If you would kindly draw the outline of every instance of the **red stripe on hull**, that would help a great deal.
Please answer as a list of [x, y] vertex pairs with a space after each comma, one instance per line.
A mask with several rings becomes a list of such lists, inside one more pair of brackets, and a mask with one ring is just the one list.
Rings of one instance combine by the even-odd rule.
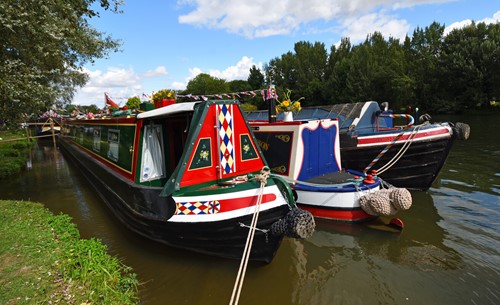
[[[246, 208], [251, 206], [255, 206], [257, 204], [258, 196], [251, 196], [247, 197], [240, 197], [233, 199], [221, 200], [219, 201], [221, 208], [219, 212], [226, 212], [239, 209]], [[278, 197], [274, 194], [263, 194], [261, 204], [265, 204], [266, 203], [275, 201]]]
[[[374, 145], [383, 143], [392, 142], [397, 135], [398, 134], [394, 133], [387, 136], [364, 136], [358, 137], [358, 145]], [[420, 139], [424, 139], [428, 137], [433, 137], [441, 135], [451, 135], [450, 131], [444, 127], [438, 129], [419, 131], [413, 139], [414, 140]], [[402, 135], [396, 142], [397, 143], [408, 140], [411, 134], [411, 131], [406, 132], [408, 133]]]
[[357, 222], [365, 221], [370, 220], [376, 217], [366, 213], [361, 209], [328, 209], [313, 207], [309, 205], [305, 205], [299, 204], [299, 207], [312, 213], [314, 217], [336, 220], [340, 221]]

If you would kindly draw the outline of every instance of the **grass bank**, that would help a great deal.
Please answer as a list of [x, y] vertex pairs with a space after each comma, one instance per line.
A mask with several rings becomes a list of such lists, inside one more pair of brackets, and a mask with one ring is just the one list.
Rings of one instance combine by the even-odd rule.
[[[26, 135], [24, 131], [21, 130], [17, 131], [0, 131], [0, 160], [3, 162], [0, 162], [0, 179], [5, 178], [11, 175], [21, 172], [24, 167], [25, 167], [27, 158], [26, 153], [27, 149], [34, 144], [33, 140], [29, 142], [26, 138]], [[24, 138], [23, 140], [13, 141], [11, 139], [20, 139]]]
[[138, 304], [138, 282], [132, 270], [117, 259], [108, 255], [106, 246], [96, 239], [80, 239], [78, 230], [67, 215], [54, 215], [41, 204], [27, 201], [18, 201], [0, 200], [0, 304], [10, 305], [31, 304]]

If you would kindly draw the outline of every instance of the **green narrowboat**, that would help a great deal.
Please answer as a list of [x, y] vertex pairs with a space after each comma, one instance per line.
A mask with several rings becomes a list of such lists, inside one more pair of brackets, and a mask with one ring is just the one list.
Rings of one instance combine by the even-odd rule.
[[115, 216], [128, 228], [147, 238], [175, 247], [225, 258], [241, 259], [250, 231], [254, 232], [250, 260], [269, 262], [273, 259], [285, 235], [300, 238], [309, 236], [314, 229], [314, 219], [310, 214], [297, 208], [293, 194], [288, 184], [282, 178], [269, 174], [265, 161], [237, 101], [224, 101], [183, 102], [132, 115], [91, 119], [70, 118], [63, 121], [59, 145], [67, 160], [77, 165]]

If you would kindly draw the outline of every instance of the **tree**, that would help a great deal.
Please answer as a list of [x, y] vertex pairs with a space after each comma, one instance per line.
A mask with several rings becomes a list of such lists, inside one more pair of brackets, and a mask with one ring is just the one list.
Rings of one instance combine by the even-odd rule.
[[342, 38], [338, 48], [334, 45], [331, 46], [330, 54], [328, 58], [325, 73], [325, 84], [324, 88], [325, 104], [345, 103], [345, 102], [349, 101], [350, 94], [347, 81], [347, 77], [349, 72], [350, 60], [352, 54], [351, 51], [352, 47], [349, 38]]
[[246, 80], [233, 80], [228, 82], [229, 90], [231, 92], [239, 92], [248, 91], [252, 90], [252, 88]]
[[324, 44], [317, 42], [313, 44], [308, 42], [301, 41], [296, 43], [294, 47], [294, 53], [289, 52], [273, 59], [265, 67], [268, 82], [276, 84], [279, 92], [283, 92], [286, 89], [292, 89], [293, 100], [303, 96], [309, 105], [321, 104], [324, 98], [323, 96], [325, 72], [325, 67], [327, 63], [327, 53]]
[[76, 0], [68, 1], [46, 0], [5, 0], [0, 2], [0, 67], [0, 74], [2, 78], [0, 85], [0, 120], [4, 122], [8, 120], [13, 124], [20, 119], [22, 112], [30, 113], [45, 110], [56, 103], [62, 104], [70, 102], [77, 87], [82, 86], [87, 82], [88, 77], [82, 70], [83, 65], [96, 59], [108, 56], [110, 52], [117, 51], [120, 43], [104, 33], [96, 30], [87, 22], [92, 18], [99, 17], [99, 13], [93, 9], [94, 3], [98, 3], [102, 9], [118, 13], [122, 0]]
[[229, 84], [223, 79], [211, 76], [205, 73], [200, 73], [196, 77], [188, 82], [185, 93], [190, 94], [199, 95], [208, 94], [229, 93]]
[[250, 69], [248, 78], [247, 79], [248, 83], [252, 90], [261, 89], [265, 86], [265, 80], [264, 76], [260, 70], [260, 69], [253, 65]]
[[439, 62], [440, 66], [440, 74], [442, 93], [442, 98], [447, 101], [452, 101], [454, 106], [463, 109], [467, 109], [489, 105], [489, 102], [498, 96], [500, 83], [499, 71], [500, 65], [500, 23], [488, 25], [481, 23], [477, 24], [474, 23], [461, 29], [456, 29], [452, 31], [445, 37]]
[[440, 90], [440, 77], [438, 73], [439, 58], [441, 55], [445, 27], [434, 21], [431, 25], [423, 29], [417, 27], [414, 31], [410, 43], [405, 43], [405, 51], [407, 55], [407, 60], [409, 72], [413, 79], [415, 84], [414, 92], [415, 96], [415, 103], [427, 110], [432, 110], [436, 107]]

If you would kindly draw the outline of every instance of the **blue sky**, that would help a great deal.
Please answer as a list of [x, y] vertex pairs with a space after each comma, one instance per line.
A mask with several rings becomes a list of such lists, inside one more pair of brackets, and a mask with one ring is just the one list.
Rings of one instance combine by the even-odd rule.
[[260, 68], [272, 59], [292, 50], [297, 41], [323, 42], [328, 51], [332, 45], [338, 44], [342, 37], [350, 37], [352, 44], [358, 44], [375, 31], [381, 32], [386, 38], [390, 36], [403, 39], [406, 34], [411, 35], [416, 27], [424, 28], [434, 21], [446, 26], [446, 31], [463, 26], [471, 22], [500, 22], [500, 0], [272, 0], [179, 0], [175, 1], [159, 0], [124, 0], [121, 14], [102, 12], [100, 18], [92, 18], [91, 23], [96, 29], [122, 41], [121, 52], [110, 54], [109, 58], [101, 59], [85, 66], [84, 70], [90, 77], [88, 84], [76, 92], [73, 104], [104, 106], [104, 91], [116, 102], [123, 106], [129, 96], [147, 94], [164, 88], [185, 89], [188, 81], [200, 73], [206, 73], [226, 80], [247, 79], [252, 64]]

